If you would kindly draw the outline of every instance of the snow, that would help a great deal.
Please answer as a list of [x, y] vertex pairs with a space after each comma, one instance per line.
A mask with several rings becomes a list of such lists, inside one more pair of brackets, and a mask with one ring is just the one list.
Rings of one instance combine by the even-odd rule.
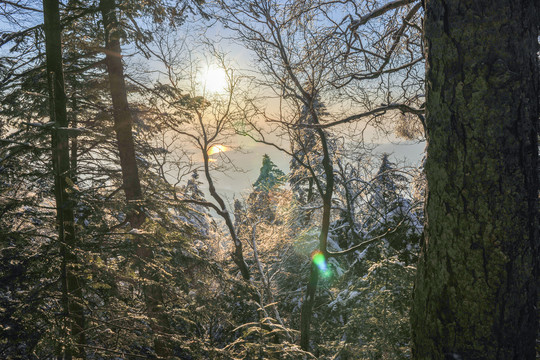
[[362, 252], [356, 251], [355, 252], [356, 258], [360, 261], [366, 257], [367, 252], [369, 248], [369, 246], [367, 246]]
[[145, 232], [145, 231], [140, 229], [134, 228], [129, 231], [130, 234], [139, 235], [146, 235], [151, 233]]

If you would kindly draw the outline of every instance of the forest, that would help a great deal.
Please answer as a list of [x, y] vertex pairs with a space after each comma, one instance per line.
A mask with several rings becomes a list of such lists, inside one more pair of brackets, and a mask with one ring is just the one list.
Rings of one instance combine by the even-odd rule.
[[[365, 359], [540, 359], [538, 280], [540, 269], [538, 123], [540, 116], [540, 4], [533, 0], [0, 0], [0, 359], [263, 359], [342, 360]], [[409, 157], [406, 148], [426, 149]]]

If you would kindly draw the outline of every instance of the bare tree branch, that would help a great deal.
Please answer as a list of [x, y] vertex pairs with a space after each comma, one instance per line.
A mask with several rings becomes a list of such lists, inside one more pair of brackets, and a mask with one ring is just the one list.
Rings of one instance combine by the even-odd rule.
[[358, 19], [351, 21], [349, 28], [354, 32], [361, 26], [365, 24], [370, 20], [374, 18], [378, 17], [384, 14], [389, 11], [396, 9], [405, 5], [413, 3], [420, 0], [395, 0], [384, 5], [374, 10]]

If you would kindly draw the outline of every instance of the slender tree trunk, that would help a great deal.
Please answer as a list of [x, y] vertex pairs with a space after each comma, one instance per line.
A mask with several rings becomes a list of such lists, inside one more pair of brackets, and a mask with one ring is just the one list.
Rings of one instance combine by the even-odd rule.
[[[323, 158], [322, 163], [326, 180], [325, 190], [319, 189], [323, 202], [323, 211], [321, 225], [321, 232], [319, 236], [319, 250], [324, 256], [326, 262], [328, 258], [327, 239], [329, 234], [331, 210], [334, 181], [333, 167], [328, 147], [327, 139], [326, 135], [322, 129], [316, 129], [320, 138], [323, 151]], [[301, 310], [301, 321], [300, 330], [301, 334], [300, 345], [303, 350], [309, 351], [310, 333], [310, 328], [315, 298], [319, 277], [319, 269], [311, 258], [310, 278], [307, 285], [306, 294]]]
[[[67, 131], [68, 123], [63, 72], [61, 33], [59, 6], [58, 0], [44, 0], [43, 5], [45, 32], [47, 71], [48, 76], [50, 119], [54, 124], [52, 135], [52, 151], [55, 186], [54, 187], [57, 215], [58, 238], [60, 246], [61, 260], [61, 271], [62, 305], [67, 325], [68, 343], [64, 345], [62, 358], [71, 359], [75, 353], [78, 358], [84, 358], [85, 335], [84, 330], [85, 326], [83, 309], [80, 303], [82, 299], [82, 291], [74, 269], [76, 258], [74, 251], [76, 244], [76, 237], [74, 223], [74, 204], [67, 191], [69, 179], [71, 175], [70, 168], [69, 140]], [[79, 345], [78, 349], [71, 345], [72, 342]]]
[[537, 168], [538, 76], [538, 17], [537, 0], [426, 0], [425, 36], [427, 49], [427, 124], [428, 154], [425, 168], [428, 185], [425, 238], [419, 264], [411, 316], [413, 340], [413, 358], [421, 359], [534, 359], [537, 328], [536, 302], [539, 249], [537, 214], [538, 184]]
[[[146, 218], [144, 213], [141, 209], [141, 203], [143, 199], [136, 158], [132, 127], [133, 123], [128, 101], [124, 75], [119, 34], [120, 28], [116, 15], [116, 7], [115, 0], [100, 0], [100, 7], [105, 31], [106, 51], [106, 61], [108, 72], [110, 90], [113, 108], [114, 128], [116, 134], [123, 180], [123, 188], [128, 204], [128, 213], [127, 218], [132, 229], [137, 229], [141, 227]], [[136, 253], [141, 262], [139, 270], [141, 277], [151, 284], [143, 285], [147, 314], [151, 320], [151, 324], [154, 335], [154, 350], [159, 357], [167, 357], [171, 355], [171, 350], [167, 340], [163, 335], [169, 333], [170, 327], [167, 316], [163, 311], [164, 301], [162, 287], [154, 283], [159, 281], [158, 276], [147, 271], [144, 264], [154, 261], [154, 252], [152, 248], [144, 243], [145, 239], [137, 237], [136, 240], [138, 245]]]
[[[237, 230], [235, 227], [230, 214], [227, 210], [224, 200], [217, 192], [212, 178], [210, 173], [209, 162], [209, 156], [205, 146], [202, 151], [203, 156], [205, 177], [209, 186], [209, 192], [219, 205], [220, 211], [220, 215], [225, 221], [232, 239], [233, 241], [234, 250], [231, 254], [232, 259], [238, 267], [244, 280], [249, 283], [251, 283], [251, 274], [243, 255], [243, 246], [241, 241], [238, 237]], [[205, 137], [205, 145], [207, 145], [207, 140]]]

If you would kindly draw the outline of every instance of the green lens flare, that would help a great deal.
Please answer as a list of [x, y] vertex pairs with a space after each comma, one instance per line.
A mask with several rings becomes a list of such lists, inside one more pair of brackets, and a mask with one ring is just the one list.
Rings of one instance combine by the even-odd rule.
[[324, 255], [320, 252], [316, 252], [312, 257], [312, 259], [316, 266], [323, 270], [326, 268], [326, 261]]
[[318, 250], [312, 253], [312, 260], [314, 264], [318, 267], [323, 277], [327, 277], [331, 275], [331, 271], [329, 270], [324, 254], [320, 251]]

